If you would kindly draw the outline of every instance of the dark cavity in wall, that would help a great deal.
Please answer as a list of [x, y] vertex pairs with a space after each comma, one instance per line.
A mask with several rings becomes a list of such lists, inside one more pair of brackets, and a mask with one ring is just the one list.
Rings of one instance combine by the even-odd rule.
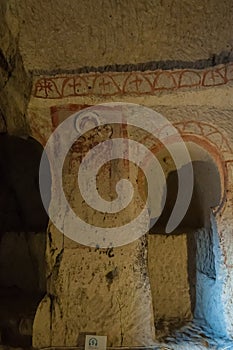
[[[190, 232], [194, 232], [192, 231], [203, 227], [210, 228], [210, 216], [211, 208], [219, 205], [221, 189], [220, 186], [219, 175], [217, 172], [216, 167], [213, 163], [202, 161], [194, 161], [192, 162], [194, 177], [194, 185], [192, 198], [187, 211], [183, 219], [179, 225], [172, 234], [180, 234]], [[167, 195], [165, 205], [161, 215], [155, 225], [151, 228], [150, 233], [165, 233], [166, 226], [175, 204], [178, 192], [178, 176], [177, 171], [172, 171], [168, 174], [167, 181]], [[183, 166], [179, 171], [180, 173], [184, 172], [186, 175], [186, 166]], [[185, 190], [185, 188], [181, 190]]]
[[[12, 346], [23, 347], [27, 347], [31, 346], [32, 340], [32, 326], [35, 313], [39, 303], [46, 292], [45, 263], [46, 231], [48, 223], [48, 217], [41, 200], [39, 189], [39, 169], [40, 161], [43, 150], [42, 146], [31, 137], [25, 139], [1, 133], [0, 138], [0, 308], [1, 312], [0, 317], [0, 331], [2, 344]], [[50, 179], [48, 179], [48, 200], [50, 197]]]
[[[5, 134], [0, 135], [0, 231], [4, 232], [9, 231], [15, 231], [38, 232], [46, 230], [48, 222], [48, 217], [41, 200], [39, 189], [39, 167], [41, 155], [43, 150], [41, 145], [32, 138], [25, 139]], [[49, 183], [48, 190], [49, 192]]]

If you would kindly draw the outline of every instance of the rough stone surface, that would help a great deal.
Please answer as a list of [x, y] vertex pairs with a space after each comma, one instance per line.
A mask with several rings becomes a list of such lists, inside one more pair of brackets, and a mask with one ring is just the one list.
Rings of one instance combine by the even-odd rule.
[[[224, 168], [218, 156], [229, 165], [232, 160], [232, 135], [229, 129], [232, 119], [232, 99], [229, 98], [231, 89], [230, 84], [216, 88], [208, 87], [205, 93], [191, 88], [181, 92], [175, 91], [155, 96], [146, 96], [143, 92], [138, 96], [125, 94], [121, 100], [136, 103], [143, 103], [161, 113], [174, 123], [186, 140], [199, 146], [192, 150], [194, 160], [208, 161], [210, 156], [215, 163], [221, 178], [220, 201], [224, 207], [227, 188], [224, 178]], [[154, 235], [149, 237], [149, 249], [148, 264], [143, 265], [145, 270], [149, 268], [149, 288], [153, 301], [153, 316], [155, 320], [155, 333], [159, 338], [172, 331], [173, 328], [193, 318], [193, 305], [198, 299], [192, 299], [190, 286], [191, 280], [187, 257], [189, 253], [185, 234], [182, 235], [170, 237], [166, 240], [163, 236]], [[71, 282], [63, 282], [63, 288], [56, 288], [74, 268], [69, 269], [68, 256], [72, 253], [70, 261], [80, 261], [80, 256], [85, 256], [85, 262], [89, 254], [93, 255], [90, 261], [96, 266], [102, 266], [96, 263], [95, 251], [85, 252], [85, 248], [81, 248], [66, 237], [63, 243], [63, 238], [52, 225], [49, 230], [51, 233], [47, 253], [50, 268], [48, 269], [50, 294], [54, 295], [54, 316], [51, 322], [55, 324], [49, 344], [64, 344], [64, 336], [67, 345], [75, 344], [75, 335], [82, 321], [71, 326], [72, 310], [64, 316], [65, 323], [70, 325], [69, 332], [64, 331], [64, 324], [61, 320], [61, 310], [67, 310], [68, 306], [65, 306], [66, 285]], [[101, 101], [101, 96], [93, 93], [90, 97], [75, 96], [71, 98], [51, 99], [44, 99], [43, 107], [40, 98], [33, 97], [30, 102], [29, 109], [29, 121], [34, 136], [44, 144], [52, 131], [63, 119], [86, 105], [90, 105], [106, 100], [105, 95]], [[220, 238], [220, 259], [216, 258], [215, 263], [219, 265], [217, 278], [222, 287], [219, 289], [217, 284], [212, 289], [223, 290], [225, 302], [221, 304], [225, 319], [222, 324], [229, 338], [231, 332], [231, 320], [230, 288], [231, 278], [225, 275], [225, 268], [222, 264], [225, 256], [231, 256], [227, 253], [230, 248]], [[201, 338], [199, 344], [192, 340], [196, 331], [195, 326], [192, 335], [184, 341], [182, 334], [170, 345], [165, 345], [169, 348], [201, 349], [206, 347], [206, 341]], [[37, 332], [37, 324], [40, 330], [39, 320], [44, 318], [46, 313], [39, 308], [34, 326], [34, 344], [47, 345], [47, 341], [43, 342], [42, 335], [47, 330]], [[121, 262], [111, 267], [110, 276], [116, 276], [117, 284], [111, 283], [112, 299], [119, 291], [117, 286], [124, 282], [120, 280]], [[201, 288], [205, 287], [206, 283], [198, 279], [199, 287], [198, 294], [200, 310], [205, 312], [205, 297]], [[230, 237], [226, 224], [220, 224], [217, 218], [217, 232], [225, 231], [225, 237]], [[67, 177], [66, 186], [72, 192], [72, 175], [76, 173], [71, 171]], [[88, 272], [87, 262], [77, 274], [84, 277]], [[132, 344], [131, 331], [124, 338], [124, 344]], [[131, 318], [131, 313], [127, 312], [123, 322], [125, 328]], [[121, 343], [118, 331], [118, 337], [112, 339], [110, 344], [116, 345]], [[133, 305], [133, 301], [126, 292], [124, 297], [128, 305]], [[141, 307], [142, 319], [145, 305], [142, 300], [140, 306], [136, 305], [138, 311]], [[136, 265], [131, 258], [125, 257], [128, 266]], [[117, 101], [119, 97], [108, 97], [107, 101]], [[200, 173], [199, 184], [204, 180], [204, 174]], [[99, 278], [105, 279], [104, 272], [100, 270]], [[106, 322], [101, 327], [107, 331], [108, 326]], [[109, 315], [110, 323], [117, 316]], [[136, 344], [144, 344], [143, 337]], [[78, 199], [73, 196], [73, 200], [78, 206]], [[170, 276], [167, 280], [166, 270], [170, 271]], [[85, 308], [80, 311], [86, 310], [88, 302], [84, 302]], [[179, 255], [179, 260], [175, 259], [175, 252]], [[214, 327], [210, 319], [209, 328]], [[69, 165], [78, 163], [75, 159]], [[86, 290], [84, 295], [89, 295], [90, 291]], [[147, 140], [148, 144], [153, 148], [153, 144]], [[100, 259], [101, 265], [106, 257]], [[81, 329], [90, 330], [83, 325]], [[75, 252], [82, 251], [76, 257]], [[143, 332], [145, 332], [146, 323], [144, 323]], [[221, 218], [225, 217], [222, 209]], [[54, 279], [58, 282], [50, 284]], [[167, 294], [166, 304], [163, 302]], [[169, 168], [164, 170], [169, 174]], [[169, 344], [169, 338], [164, 343]], [[100, 294], [97, 299], [102, 300]], [[200, 262], [199, 268], [204, 265]], [[182, 294], [178, 292], [181, 287]], [[216, 240], [215, 250], [218, 245]], [[163, 264], [164, 258], [167, 265]], [[174, 295], [174, 300], [169, 296]], [[93, 323], [90, 319], [89, 325]], [[202, 149], [206, 149], [203, 154]], [[167, 255], [163, 253], [163, 248]], [[212, 299], [211, 304], [216, 299]], [[98, 324], [102, 323], [98, 319]], [[61, 330], [56, 333], [56, 329]]]
[[0, 131], [1, 133], [5, 133], [7, 130], [6, 126], [6, 122], [3, 115], [1, 113], [0, 116]]
[[[233, 254], [232, 247], [233, 140], [232, 59], [232, 32], [233, 8], [230, 0], [218, 1], [188, 1], [170, 0], [154, 2], [149, 0], [143, 1], [80, 1], [70, 0], [64, 4], [57, 0], [51, 2], [31, 0], [11, 0], [0, 2], [0, 132], [22, 135], [32, 134], [43, 146], [56, 126], [72, 113], [89, 105], [118, 101], [143, 104], [161, 113], [171, 121], [181, 133], [186, 142], [198, 145], [193, 152], [194, 159], [200, 160], [198, 148], [205, 149], [209, 157], [200, 158], [208, 163], [210, 157], [220, 177], [219, 199], [212, 209], [213, 219], [210, 223], [206, 197], [202, 194], [200, 207], [208, 219], [210, 227], [193, 232], [193, 240], [190, 246], [190, 231], [167, 237], [158, 233], [137, 241], [128, 246], [114, 249], [89, 249], [78, 244], [65, 237], [50, 223], [48, 229], [46, 248], [46, 268], [47, 294], [38, 306], [33, 326], [33, 344], [37, 347], [60, 346], [77, 346], [80, 332], [91, 331], [107, 334], [110, 346], [154, 345], [157, 349], [230, 349], [232, 345], [233, 322], [232, 313]], [[89, 145], [87, 137], [83, 148], [78, 144], [74, 145], [66, 160], [64, 168], [64, 186], [67, 197], [75, 210], [88, 219], [103, 223], [103, 217], [87, 208], [80, 200], [80, 194], [76, 188], [77, 166], [81, 160], [80, 151]], [[108, 199], [118, 176], [125, 175], [123, 170], [118, 173], [116, 163], [114, 175], [110, 177], [108, 165], [103, 171], [105, 182], [101, 194]], [[138, 190], [136, 204], [130, 207], [129, 213], [121, 215], [123, 222], [127, 221], [132, 213], [136, 215], [143, 204]], [[142, 187], [141, 174], [131, 165], [130, 178], [136, 187], [137, 180]], [[193, 319], [193, 323], [172, 334], [173, 328]], [[192, 257], [197, 260], [190, 270], [190, 247], [195, 248]], [[148, 138], [147, 145], [156, 152], [156, 145]], [[173, 168], [164, 166], [164, 170], [167, 176]], [[115, 223], [114, 219], [107, 217], [105, 221]], [[22, 320], [22, 332], [30, 333], [29, 329], [24, 329]], [[160, 346], [155, 340], [160, 337]]]
[[184, 323], [192, 319], [191, 306], [189, 290], [187, 262], [188, 261], [187, 240], [186, 235], [172, 236], [154, 234], [149, 236], [148, 247], [148, 262], [150, 281], [153, 299], [155, 323], [158, 335], [170, 324], [170, 327], [178, 327]]
[[[109, 345], [148, 345], [153, 343], [153, 319], [151, 316], [152, 305], [150, 303], [150, 296], [148, 288], [148, 280], [141, 264], [138, 260], [138, 255], [141, 249], [138, 243], [130, 247], [119, 249], [115, 249], [110, 257], [104, 252], [91, 250], [82, 247], [74, 249], [65, 249], [60, 259], [59, 272], [52, 271], [49, 284], [49, 291], [54, 297], [52, 306], [51, 343], [52, 346], [58, 346], [62, 344], [69, 346], [77, 345], [78, 337], [80, 332], [86, 332], [94, 330], [99, 334], [107, 334]], [[110, 329], [109, 320], [115, 327]], [[43, 345], [43, 339], [40, 339], [41, 345]]]
[[4, 122], [0, 121], [0, 131], [3, 132], [7, 130], [10, 134], [24, 135], [28, 135], [28, 127], [25, 116], [31, 89], [31, 76], [25, 71], [18, 45], [18, 37], [19, 31], [18, 24], [18, 20], [8, 1], [2, 1], [0, 5], [0, 14], [1, 18], [0, 25], [0, 99], [0, 112]]
[[[119, 248], [99, 249], [82, 246], [61, 235], [52, 224], [49, 228], [49, 235], [47, 249], [47, 258], [48, 268], [47, 272], [48, 290], [51, 300], [50, 318], [50, 346], [58, 346], [62, 344], [69, 346], [77, 346], [79, 335], [83, 332], [90, 332], [94, 330], [99, 334], [107, 334], [109, 346], [151, 345], [155, 342], [154, 319], [150, 286], [147, 267], [147, 250], [146, 237], [135, 242]], [[64, 188], [74, 210], [93, 223], [111, 227], [120, 222], [116, 215], [100, 215], [84, 205], [77, 188], [74, 184], [75, 176], [80, 160], [74, 156], [80, 155], [77, 150], [67, 157], [64, 169]], [[44, 347], [44, 341], [43, 334], [47, 328], [47, 322], [43, 333], [39, 324], [43, 323], [44, 309], [48, 310], [47, 305], [43, 300], [41, 305], [38, 309], [34, 326], [35, 336], [33, 340], [34, 347]], [[105, 183], [103, 194], [111, 197], [111, 180], [116, 181], [117, 178], [125, 175], [125, 168], [119, 166], [113, 175], [103, 171], [100, 186]], [[124, 224], [131, 216], [127, 212], [122, 218]], [[60, 215], [63, 215], [64, 208], [60, 208]], [[134, 170], [130, 176], [134, 182]], [[37, 325], [42, 336], [38, 336]], [[141, 207], [141, 203], [138, 201], [137, 209]], [[130, 211], [135, 212], [135, 208], [131, 207]], [[64, 231], [67, 223], [64, 219]], [[113, 133], [119, 131], [113, 129]]]
[[151, 61], [177, 60], [190, 61], [206, 58], [213, 54], [232, 49], [232, 39], [231, 30], [233, 15], [232, 4], [230, 0], [218, 1], [188, 1], [170, 0], [154, 2], [149, 0], [143, 1], [132, 0], [128, 1], [80, 1], [77, 7], [77, 2], [73, 0], [63, 3], [59, 0], [49, 3], [43, 0], [25, 0], [20, 2], [13, 0], [14, 6], [17, 10], [20, 21], [20, 47], [26, 67], [31, 70], [35, 69], [54, 70], [61, 68], [66, 69], [75, 69], [86, 66], [105, 66], [111, 64], [128, 64]]

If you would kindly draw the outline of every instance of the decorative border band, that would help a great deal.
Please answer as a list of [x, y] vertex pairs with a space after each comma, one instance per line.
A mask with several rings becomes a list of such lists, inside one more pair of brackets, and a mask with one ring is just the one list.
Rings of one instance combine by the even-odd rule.
[[34, 81], [33, 90], [33, 95], [35, 98], [48, 99], [60, 99], [68, 97], [85, 96], [102, 96], [145, 95], [154, 95], [162, 91], [175, 91], [179, 89], [192, 88], [205, 88], [223, 85], [233, 81], [233, 63], [221, 65], [212, 68], [200, 70], [189, 69], [175, 70], [162, 70], [139, 72], [141, 71], [125, 72], [109, 72], [99, 73], [101, 72], [78, 74], [74, 74], [40, 77]]

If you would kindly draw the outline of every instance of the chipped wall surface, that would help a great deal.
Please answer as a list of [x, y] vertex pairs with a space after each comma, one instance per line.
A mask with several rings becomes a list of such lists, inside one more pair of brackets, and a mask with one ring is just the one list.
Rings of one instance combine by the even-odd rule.
[[[48, 289], [51, 301], [47, 296], [38, 309], [34, 324], [34, 345], [41, 347], [45, 345], [59, 346], [60, 345], [73, 346], [78, 344], [78, 340], [80, 332], [97, 332], [97, 334], [108, 335], [108, 345], [146, 345], [154, 342], [154, 336], [152, 310], [152, 306], [150, 302], [149, 282], [142, 258], [147, 253], [141, 241], [130, 246], [119, 249], [115, 249], [111, 252], [89, 249], [76, 245], [76, 248], [65, 248], [58, 261], [52, 268]], [[50, 322], [43, 325], [44, 319]], [[55, 230], [54, 235], [58, 235]]]

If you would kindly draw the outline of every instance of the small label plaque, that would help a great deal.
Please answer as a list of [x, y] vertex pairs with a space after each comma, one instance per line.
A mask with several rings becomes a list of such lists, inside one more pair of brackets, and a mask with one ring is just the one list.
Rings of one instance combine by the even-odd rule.
[[87, 335], [86, 334], [85, 345], [85, 350], [106, 350], [107, 342], [107, 336], [88, 335]]

